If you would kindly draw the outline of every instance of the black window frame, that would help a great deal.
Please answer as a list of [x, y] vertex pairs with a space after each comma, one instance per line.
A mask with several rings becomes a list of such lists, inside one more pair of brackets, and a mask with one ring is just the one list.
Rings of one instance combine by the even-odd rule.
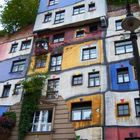
[[[60, 55], [55, 55], [51, 56], [50, 67], [50, 73], [51, 72], [61, 71], [62, 61], [62, 54], [58, 54]], [[55, 62], [57, 64], [53, 65], [52, 66], [53, 59], [54, 57], [56, 59]], [[60, 62], [61, 60], [61, 64], [59, 64], [59, 60]], [[53, 67], [54, 69], [55, 70], [51, 70]], [[61, 57], [60, 60], [59, 59], [59, 57]], [[58, 68], [59, 68], [59, 69], [58, 70]]]
[[[18, 46], [18, 43], [15, 43], [11, 45], [11, 48], [9, 53], [15, 53]], [[14, 48], [14, 52], [13, 50]]]
[[[23, 59], [19, 60], [13, 61], [11, 71], [11, 73], [23, 72], [25, 69], [26, 63], [26, 59]], [[23, 70], [19, 70], [19, 65], [24, 65], [24, 69]], [[15, 67], [18, 66], [18, 70], [17, 71], [13, 71], [14, 67]], [[16, 64], [18, 63], [20, 62], [24, 62], [18, 65]]]
[[35, 63], [35, 68], [44, 68], [46, 65], [46, 59], [44, 58], [38, 58]]
[[[22, 86], [20, 83], [19, 84], [15, 84], [13, 95], [17, 95], [22, 94], [23, 91]], [[18, 87], [18, 88], [17, 89], [17, 87]], [[19, 91], [20, 90], [22, 91]]]
[[[92, 46], [94, 47], [84, 48], [82, 50], [82, 61], [90, 60], [93, 59], [97, 59], [97, 47], [96, 46]], [[89, 51], [89, 58], [88, 59], [84, 59], [84, 51]], [[92, 53], [91, 52], [92, 50], [96, 50], [96, 57], [92, 58], [91, 55]]]
[[[73, 15], [77, 15], [85, 13], [85, 5], [83, 4], [81, 5], [80, 5], [73, 7]], [[84, 10], [83, 11], [83, 9], [84, 9]], [[77, 12], [76, 13], [76, 11], [77, 11]]]
[[[59, 88], [60, 79], [58, 78], [56, 79], [48, 79], [47, 88], [47, 98], [56, 98], [58, 95], [59, 89], [56, 89]], [[53, 86], [53, 88], [49, 88], [52, 86]], [[58, 86], [59, 87], [57, 87], [57, 86]]]
[[[125, 67], [121, 68], [117, 68], [117, 84], [121, 84], [130, 83], [129, 67], [128, 69], [128, 67]], [[122, 75], [123, 81], [124, 82], [119, 82], [119, 75]], [[125, 81], [125, 74], [127, 74], [129, 79], [129, 81]]]
[[[2, 96], [0, 97], [5, 98], [9, 96], [10, 90], [11, 89], [11, 84], [8, 84], [3, 86], [3, 92], [2, 92]], [[5, 95], [5, 94], [7, 94]], [[6, 91], [7, 91], [7, 92]], [[6, 93], [5, 93], [6, 92]]]
[[[76, 38], [79, 38], [84, 37], [85, 33], [85, 31], [83, 30], [80, 30], [76, 31]], [[79, 35], [79, 33], [80, 33], [80, 34]]]
[[55, 5], [59, 3], [59, 0], [49, 0], [49, 6]]
[[[81, 74], [79, 75], [73, 75], [72, 78], [72, 86], [76, 86], [84, 84], [83, 83], [83, 75]], [[75, 80], [76, 80], [77, 83], [75, 83]], [[75, 79], [75, 78], [76, 78], [77, 79]], [[80, 78], [80, 79], [79, 80], [79, 78]]]
[[[23, 51], [21, 50], [25, 50], [30, 49], [31, 45], [31, 39], [27, 40], [22, 41], [20, 50]], [[23, 47], [26, 42], [26, 47], [23, 48]], [[27, 44], [28, 44], [28, 45], [27, 46]]]
[[93, 3], [88, 4], [88, 11], [92, 11], [96, 10], [95, 2]]
[[[71, 121], [75, 122], [76, 121], [91, 121], [92, 119], [93, 112], [92, 111], [92, 101], [86, 101], [84, 102], [76, 102], [71, 104]], [[83, 118], [83, 111], [87, 111], [85, 110], [90, 110], [91, 111], [91, 115], [90, 118], [84, 119]], [[73, 112], [75, 111], [79, 111], [80, 113], [80, 119], [74, 120], [73, 117]]]
[[49, 14], [45, 14], [44, 19], [44, 23], [51, 22], [52, 17], [52, 13], [47, 13]]
[[[133, 53], [133, 45], [131, 40], [125, 40], [121, 41], [116, 41], [114, 42], [115, 50], [115, 55], [120, 55], [129, 53]], [[124, 49], [124, 53], [117, 53], [117, 48], [120, 48], [118, 47], [123, 47]], [[128, 44], [130, 46], [131, 44], [132, 48], [132, 51], [128, 52], [127, 53], [127, 48]], [[122, 45], [118, 45], [116, 44], [121, 44], [122, 42]], [[126, 43], [129, 42], [131, 43]], [[126, 44], [123, 44], [124, 43]]]
[[[118, 26], [118, 22], [120, 25], [120, 21], [122, 24], [123, 19], [118, 19], [120, 20], [116, 20], [115, 23], [116, 31], [124, 30], [122, 29], [124, 28], [118, 29], [118, 28], [117, 24]], [[120, 27], [120, 26], [119, 25], [119, 27]]]
[[[65, 38], [65, 33], [61, 33], [53, 35], [53, 43], [57, 43], [64, 42]], [[58, 41], [55, 41], [56, 40]]]
[[[140, 98], [136, 98], [134, 99], [135, 105], [136, 117], [140, 117], [140, 111], [139, 111], [138, 113], [137, 107], [138, 105], [139, 109], [140, 110]], [[137, 101], [138, 99], [138, 103], [137, 105]]]
[[[88, 87], [96, 87], [100, 86], [101, 82], [100, 84], [101, 81], [100, 80], [100, 72], [98, 71], [94, 72], [92, 72], [88, 73]], [[92, 81], [90, 81], [91, 79], [94, 80], [94, 85], [91, 86], [90, 82]], [[99, 83], [99, 84], [96, 84], [96, 79], [98, 79]], [[90, 76], [93, 75], [93, 77]]]
[[[117, 105], [117, 116], [120, 117], [130, 116], [130, 110], [129, 103], [120, 103], [118, 104]], [[124, 109], [124, 106], [126, 106], [127, 104], [128, 108], [129, 109]], [[127, 115], [124, 111], [127, 110], [128, 110], [128, 111]], [[121, 107], [122, 105], [123, 109], [119, 109], [120, 105]], [[123, 113], [124, 114], [120, 114], [120, 111], [123, 111]]]
[[[55, 24], [63, 23], [65, 19], [65, 10], [61, 10], [63, 11], [59, 11], [55, 13], [54, 25]], [[57, 18], [58, 18], [58, 19], [57, 20]]]

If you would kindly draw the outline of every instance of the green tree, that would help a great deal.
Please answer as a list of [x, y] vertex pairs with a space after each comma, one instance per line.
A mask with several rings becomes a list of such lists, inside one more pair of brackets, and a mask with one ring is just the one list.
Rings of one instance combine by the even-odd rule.
[[37, 12], [37, 11], [39, 0], [8, 0], [6, 3], [6, 5], [3, 10], [1, 16], [1, 22], [3, 26], [5, 31], [9, 33], [12, 33], [16, 31], [21, 28], [31, 24], [34, 23]]

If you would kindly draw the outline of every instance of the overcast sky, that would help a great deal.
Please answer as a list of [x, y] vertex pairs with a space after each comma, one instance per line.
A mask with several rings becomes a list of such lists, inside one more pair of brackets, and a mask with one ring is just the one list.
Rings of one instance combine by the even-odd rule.
[[[4, 0], [0, 0], [0, 5], [4, 5]], [[0, 31], [2, 28], [0, 23], [0, 25]]]

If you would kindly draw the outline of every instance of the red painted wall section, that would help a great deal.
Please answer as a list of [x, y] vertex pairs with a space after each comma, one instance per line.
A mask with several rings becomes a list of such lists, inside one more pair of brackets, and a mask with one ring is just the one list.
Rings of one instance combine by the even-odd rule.
[[[87, 40], [85, 39], [89, 39], [89, 38], [94, 40], [95, 38], [95, 40], [102, 37], [102, 30], [99, 26], [98, 29], [98, 31], [93, 32], [89, 32], [89, 27], [90, 26], [87, 25], [74, 28], [67, 28], [62, 30], [56, 31], [50, 32], [52, 33], [47, 34], [47, 32], [45, 32], [39, 35], [39, 34], [34, 37], [39, 38], [49, 38], [49, 41], [50, 49], [54, 49], [54, 48], [69, 44], [69, 43], [73, 43], [78, 41], [78, 42], [82, 41], [80, 42]], [[59, 33], [65, 33], [64, 42], [54, 43], [53, 42], [53, 36], [57, 34], [61, 34]], [[83, 37], [76, 38], [76, 31], [81, 30], [80, 29], [85, 31], [83, 32], [85, 32]]]
[[4, 43], [6, 44], [1, 44], [0, 47], [0, 61], [2, 61], [5, 57], [6, 59], [6, 55], [10, 52], [7, 51], [9, 51], [9, 47], [11, 47], [7, 44], [9, 43]]
[[119, 128], [121, 127], [117, 128], [109, 127], [110, 128], [105, 128], [105, 139], [108, 140], [125, 140], [125, 138], [130, 138], [131, 136], [135, 137], [139, 137], [140, 139], [140, 128], [135, 128], [137, 127], [133, 128], [135, 127], [131, 128], [133, 127], [125, 128], [127, 127], [123, 127]]

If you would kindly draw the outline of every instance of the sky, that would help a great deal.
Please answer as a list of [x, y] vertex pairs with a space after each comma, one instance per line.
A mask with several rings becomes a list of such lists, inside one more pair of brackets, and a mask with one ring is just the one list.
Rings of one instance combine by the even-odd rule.
[[[0, 0], [0, 5], [4, 5], [4, 0]], [[0, 25], [0, 31], [2, 28], [1, 23]]]

